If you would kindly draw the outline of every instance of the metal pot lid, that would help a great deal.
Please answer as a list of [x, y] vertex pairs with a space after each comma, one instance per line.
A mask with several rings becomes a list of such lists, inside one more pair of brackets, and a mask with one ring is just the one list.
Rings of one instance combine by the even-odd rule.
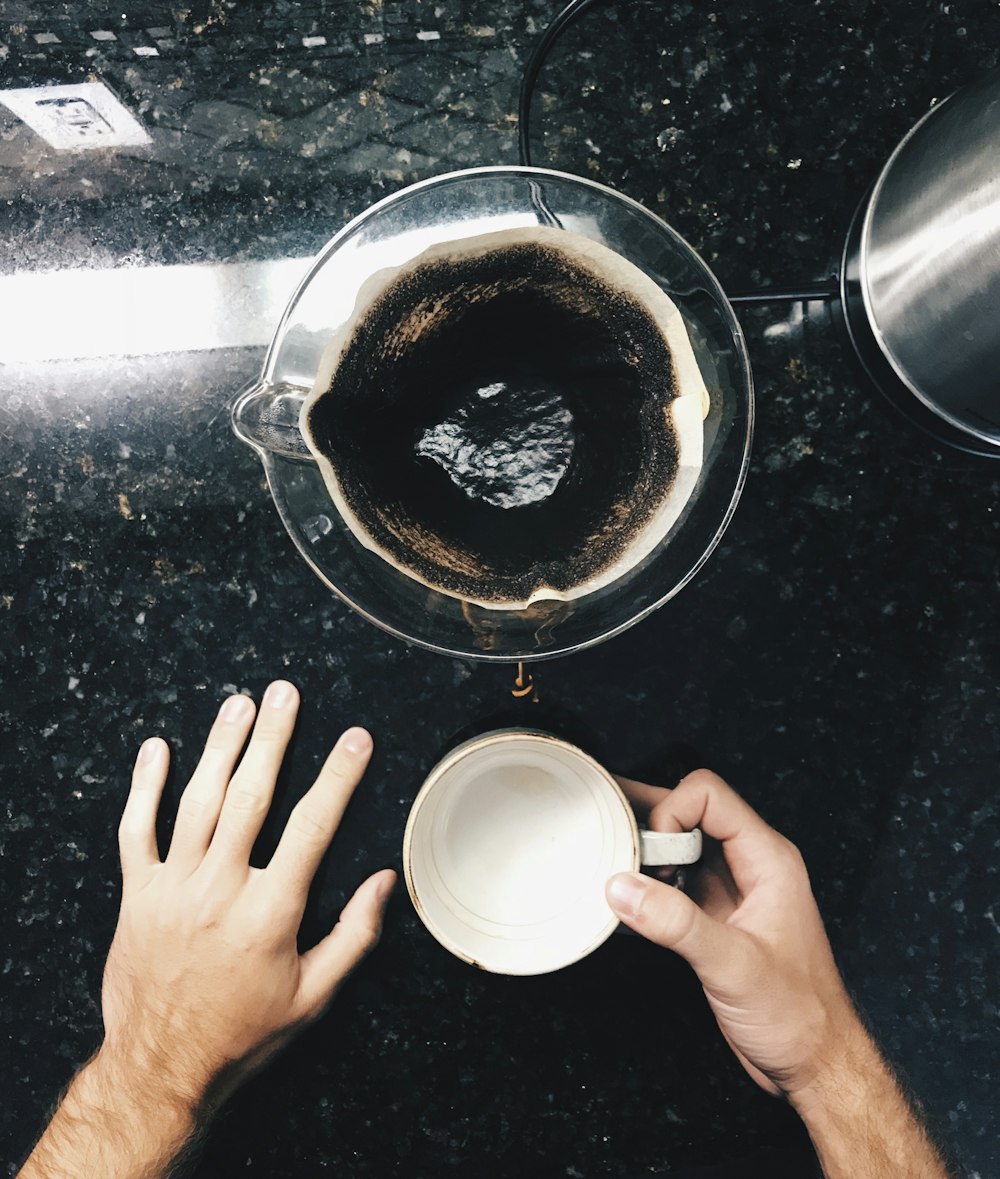
[[922, 403], [950, 424], [983, 441], [1000, 444], [1000, 117], [1000, 70], [993, 71], [932, 109], [900, 143], [875, 184], [862, 227], [859, 269], [861, 291], [869, 322], [881, 351], [900, 379]]

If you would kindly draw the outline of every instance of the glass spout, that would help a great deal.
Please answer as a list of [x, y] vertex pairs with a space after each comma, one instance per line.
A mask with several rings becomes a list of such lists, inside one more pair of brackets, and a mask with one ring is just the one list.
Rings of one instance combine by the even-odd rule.
[[289, 459], [310, 462], [314, 460], [299, 430], [299, 416], [309, 389], [284, 383], [272, 384], [258, 380], [239, 394], [232, 408], [232, 426], [237, 436], [263, 454], [269, 452]]

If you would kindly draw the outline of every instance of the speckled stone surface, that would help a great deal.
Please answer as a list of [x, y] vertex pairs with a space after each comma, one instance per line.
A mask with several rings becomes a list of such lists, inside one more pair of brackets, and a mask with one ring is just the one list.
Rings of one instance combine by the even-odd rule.
[[[114, 832], [136, 746], [153, 732], [170, 739], [174, 761], [163, 831], [221, 696], [234, 688], [257, 695], [276, 674], [295, 680], [306, 702], [261, 856], [341, 727], [362, 722], [377, 735], [375, 761], [317, 880], [303, 936], [318, 937], [362, 874], [397, 861], [407, 811], [424, 773], [460, 733], [511, 717], [577, 734], [611, 767], [667, 781], [702, 761], [720, 771], [803, 850], [845, 974], [885, 1048], [967, 1175], [1000, 1175], [996, 1109], [1000, 956], [1000, 633], [1000, 468], [937, 453], [864, 386], [831, 318], [773, 307], [741, 313], [758, 387], [758, 426], [749, 484], [723, 544], [691, 585], [650, 619], [604, 646], [538, 667], [539, 704], [511, 699], [512, 670], [449, 660], [407, 647], [350, 613], [299, 559], [272, 506], [257, 457], [230, 434], [227, 403], [261, 366], [262, 347], [5, 366], [0, 404], [0, 711], [3, 1037], [5, 1174], [14, 1174], [58, 1089], [98, 1043], [100, 966], [114, 926], [118, 885]], [[58, 156], [4, 112], [0, 119], [3, 272], [296, 257], [312, 253], [354, 213], [401, 184], [458, 166], [515, 160], [515, 93], [525, 53], [551, 12], [543, 3], [201, 5], [131, 9], [12, 2], [0, 34], [6, 86], [103, 77], [153, 133], [151, 150]], [[795, 1117], [752, 1087], [719, 1039], [692, 975], [680, 962], [633, 937], [614, 938], [584, 963], [556, 976], [521, 981], [478, 974], [439, 949], [398, 895], [379, 951], [345, 989], [330, 1015], [234, 1101], [208, 1140], [199, 1176], [641, 1175], [803, 1149]], [[932, 102], [997, 61], [1000, 10], [982, 3], [798, 5], [757, 1], [723, 13], [685, 4], [600, 5], [566, 36], [541, 80], [534, 161], [602, 179], [667, 217], [731, 287], [829, 276], [854, 207], [899, 138]]]

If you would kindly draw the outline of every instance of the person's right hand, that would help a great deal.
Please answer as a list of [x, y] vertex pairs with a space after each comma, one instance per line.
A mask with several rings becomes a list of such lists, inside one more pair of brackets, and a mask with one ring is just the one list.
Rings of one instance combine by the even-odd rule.
[[834, 961], [801, 854], [795, 846], [771, 827], [717, 775], [701, 768], [688, 776], [671, 791], [620, 778], [623, 790], [654, 831], [686, 831], [697, 827], [719, 843], [688, 875], [690, 893], [638, 873], [619, 873], [607, 883], [607, 900], [617, 916], [635, 931], [683, 956], [696, 971], [724, 1036], [752, 1078], [768, 1092], [793, 1098], [810, 1087], [821, 1069], [856, 1039], [862, 1028]]

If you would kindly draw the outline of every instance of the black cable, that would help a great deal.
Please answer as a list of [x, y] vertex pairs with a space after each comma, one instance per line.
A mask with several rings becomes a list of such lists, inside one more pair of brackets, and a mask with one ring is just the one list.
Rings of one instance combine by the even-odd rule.
[[518, 128], [519, 157], [522, 166], [531, 166], [529, 135], [530, 108], [534, 87], [539, 73], [554, 43], [565, 30], [571, 24], [598, 0], [570, 0], [566, 7], [559, 12], [543, 33], [527, 62], [522, 80], [519, 97]]
[[[534, 88], [540, 71], [555, 42], [569, 26], [599, 0], [570, 0], [546, 28], [527, 61], [519, 92], [518, 115], [518, 143], [520, 163], [526, 167], [532, 166], [529, 137], [530, 111]], [[751, 305], [778, 302], [827, 302], [838, 298], [841, 292], [836, 281], [812, 286], [792, 287], [765, 287], [754, 291], [738, 292], [727, 296], [731, 304]], [[540, 201], [549, 222], [558, 225], [558, 220], [549, 213], [539, 193], [533, 200], [537, 208]]]
[[764, 287], [754, 291], [727, 293], [727, 298], [730, 303], [744, 305], [763, 304], [777, 302], [827, 302], [839, 297], [840, 289], [838, 284], [832, 282], [808, 287]]

